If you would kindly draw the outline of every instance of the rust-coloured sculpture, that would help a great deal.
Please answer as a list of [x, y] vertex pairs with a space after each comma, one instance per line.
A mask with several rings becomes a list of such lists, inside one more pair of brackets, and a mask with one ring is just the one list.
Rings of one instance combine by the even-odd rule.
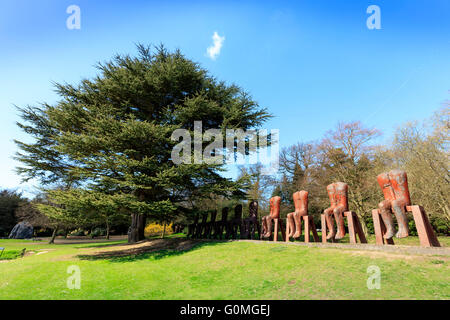
[[290, 223], [290, 230], [289, 237], [298, 238], [300, 237], [302, 228], [301, 229], [301, 225], [302, 217], [308, 215], [308, 192], [303, 190], [293, 193], [293, 199], [295, 210], [294, 212], [288, 214], [287, 217], [288, 223]]
[[[327, 190], [330, 201], [331, 206], [324, 211], [325, 216], [328, 228], [330, 231], [328, 235], [327, 234], [327, 239], [342, 239], [345, 235], [344, 212], [348, 210], [348, 184], [341, 182], [336, 182], [327, 186]], [[337, 234], [334, 228], [334, 224], [332, 216], [333, 215], [336, 221], [337, 227]]]
[[262, 218], [263, 234], [263, 238], [268, 238], [272, 236], [272, 233], [273, 219], [279, 219], [280, 215], [280, 213], [281, 197], [277, 196], [270, 198], [270, 214]]
[[395, 216], [398, 224], [398, 231], [396, 234], [397, 239], [407, 237], [409, 233], [408, 226], [408, 220], [406, 214], [406, 206], [411, 205], [406, 172], [401, 170], [392, 170], [388, 173], [382, 173], [377, 176], [377, 180], [383, 193], [385, 200], [379, 203], [379, 211], [382, 219], [386, 227], [386, 232], [384, 236], [385, 239], [391, 239], [394, 235], [395, 229], [392, 214], [393, 212]]
[[258, 222], [258, 202], [256, 201], [251, 201], [249, 205], [249, 217], [245, 219], [244, 218], [243, 226], [241, 229], [242, 231], [241, 238], [246, 239], [255, 239], [255, 232], [257, 229], [259, 237], [261, 236], [261, 232], [259, 223]]
[[377, 176], [377, 180], [382, 190], [385, 200], [379, 203], [378, 209], [372, 210], [372, 214], [376, 241], [376, 245], [390, 244], [394, 244], [393, 237], [395, 232], [392, 212], [397, 219], [398, 229], [396, 237], [400, 238], [407, 237], [409, 233], [406, 212], [411, 212], [415, 223], [421, 246], [426, 247], [440, 247], [440, 244], [431, 225], [427, 214], [422, 206], [418, 205], [411, 205], [406, 172], [399, 170], [392, 170], [388, 173], [383, 173]]

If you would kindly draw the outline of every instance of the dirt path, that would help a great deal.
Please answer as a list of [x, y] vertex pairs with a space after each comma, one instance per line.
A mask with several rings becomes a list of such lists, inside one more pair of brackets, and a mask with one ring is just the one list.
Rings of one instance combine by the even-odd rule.
[[[94, 238], [94, 239], [86, 237], [80, 237], [56, 238], [54, 243], [57, 244], [74, 244], [95, 243], [106, 243], [110, 242], [123, 240], [127, 239], [127, 235], [120, 235], [118, 236], [110, 236], [110, 239], [108, 240], [104, 237]], [[50, 240], [50, 236], [46, 238], [37, 238], [38, 242], [34, 242], [31, 244], [39, 244], [46, 243]]]
[[203, 241], [199, 240], [194, 240], [182, 238], [175, 238], [173, 239], [158, 239], [146, 240], [133, 244], [125, 244], [106, 246], [99, 248], [91, 248], [87, 250], [83, 250], [75, 256], [79, 258], [84, 259], [106, 259], [130, 256], [134, 256], [146, 253], [162, 251], [163, 250], [178, 251], [178, 252], [190, 250], [192, 248]]

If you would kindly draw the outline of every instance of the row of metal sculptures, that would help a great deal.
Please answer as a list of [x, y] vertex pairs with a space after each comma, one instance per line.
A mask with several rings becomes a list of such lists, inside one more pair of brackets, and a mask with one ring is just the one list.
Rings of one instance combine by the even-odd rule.
[[[308, 191], [303, 190], [293, 193], [293, 199], [295, 211], [288, 214], [286, 220], [286, 233], [283, 227], [283, 222], [280, 218], [281, 197], [277, 196], [270, 198], [270, 213], [262, 218], [261, 228], [260, 228], [257, 215], [258, 205], [257, 201], [252, 201], [249, 208], [250, 216], [242, 220], [242, 205], [235, 206], [235, 217], [228, 221], [228, 208], [223, 208], [221, 221], [215, 221], [216, 211], [211, 212], [211, 221], [207, 223], [207, 214], [203, 215], [202, 222], [198, 224], [198, 217], [189, 227], [188, 235], [194, 238], [203, 238], [222, 239], [222, 235], [227, 239], [237, 239], [239, 228], [240, 239], [255, 239], [255, 231], [257, 231], [260, 239], [272, 239], [277, 242], [279, 229], [287, 242], [291, 238], [298, 239], [302, 233], [302, 220], [305, 224], [305, 242], [309, 242], [309, 234], [313, 233], [314, 241], [319, 241], [313, 219], [308, 214]], [[409, 233], [406, 212], [412, 212], [421, 244], [423, 246], [440, 246], [425, 212], [421, 206], [411, 205], [406, 172], [399, 170], [393, 170], [389, 172], [378, 175], [377, 180], [384, 196], [384, 200], [379, 203], [378, 209], [372, 210], [372, 214], [377, 244], [393, 244], [394, 233], [398, 239], [407, 237]], [[329, 240], [333, 241], [341, 239], [346, 235], [345, 222], [346, 218], [351, 242], [356, 244], [356, 235], [359, 235], [360, 242], [367, 243], [357, 215], [348, 209], [348, 185], [343, 182], [336, 182], [327, 186], [327, 191], [331, 205], [323, 212], [321, 222], [322, 242]], [[395, 225], [392, 213], [396, 217], [398, 228], [397, 234], [395, 232]], [[335, 221], [337, 228], [333, 227]]]
[[217, 214], [217, 210], [210, 211], [210, 221], [207, 221], [208, 217], [208, 212], [203, 213], [201, 222], [199, 224], [199, 214], [197, 214], [192, 224], [188, 225], [188, 232], [187, 236], [193, 238], [216, 239], [237, 239], [238, 237], [242, 239], [256, 239], [255, 234], [256, 230], [258, 233], [258, 239], [261, 232], [257, 214], [258, 214], [258, 203], [255, 201], [251, 201], [249, 207], [249, 217], [242, 219], [242, 205], [235, 206], [234, 211], [234, 217], [228, 221], [229, 208], [226, 207], [222, 209], [222, 213], [221, 220], [216, 221]]

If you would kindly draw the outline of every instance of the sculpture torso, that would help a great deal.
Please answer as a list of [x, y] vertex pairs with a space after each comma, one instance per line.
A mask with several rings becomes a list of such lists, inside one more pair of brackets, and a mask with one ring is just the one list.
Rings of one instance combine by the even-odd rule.
[[224, 207], [222, 210], [222, 221], [225, 222], [227, 221], [228, 213], [229, 208], [228, 207]]
[[280, 215], [280, 211], [281, 197], [277, 196], [270, 198], [270, 217], [273, 219], [278, 219]]
[[390, 201], [395, 200], [395, 196], [394, 191], [391, 184], [388, 173], [382, 173], [377, 176], [377, 180], [380, 187], [383, 193], [385, 200], [389, 200]]
[[404, 200], [406, 206], [411, 204], [410, 197], [407, 180], [407, 176], [405, 171], [397, 170], [390, 170], [389, 175], [394, 192], [396, 200]]
[[344, 212], [348, 210], [348, 195], [347, 197], [348, 191], [348, 186], [346, 183], [340, 182], [336, 182], [335, 184], [334, 182], [336, 193], [336, 201], [338, 206], [342, 206], [344, 208]]
[[327, 192], [329, 197], [331, 208], [333, 208], [337, 206], [337, 200], [335, 184], [334, 183], [327, 185]]
[[308, 192], [303, 190], [301, 191], [295, 192], [293, 195], [293, 199], [295, 210], [295, 212], [299, 213], [302, 215], [307, 215], [308, 207]]
[[257, 218], [258, 206], [258, 202], [256, 201], [252, 201], [249, 206], [249, 217], [252, 218]]
[[234, 219], [237, 220], [241, 220], [242, 218], [242, 206], [243, 205], [239, 204], [235, 206], [235, 212]]
[[382, 173], [377, 176], [377, 180], [383, 193], [385, 200], [391, 201], [396, 200], [400, 200], [404, 201], [405, 205], [410, 205], [410, 198], [407, 180], [407, 176], [405, 171], [399, 170], [392, 170], [388, 173]]

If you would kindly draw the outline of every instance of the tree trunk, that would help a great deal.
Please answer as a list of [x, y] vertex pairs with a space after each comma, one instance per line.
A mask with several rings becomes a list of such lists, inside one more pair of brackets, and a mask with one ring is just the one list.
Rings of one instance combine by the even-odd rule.
[[146, 219], [146, 215], [138, 215], [138, 231], [139, 241], [144, 240], [145, 238], [145, 233]]
[[166, 228], [166, 224], [164, 221], [163, 226], [163, 232], [161, 238], [162, 239], [164, 239]]
[[369, 231], [365, 220], [363, 216], [359, 214], [357, 214], [358, 218], [359, 218], [360, 222], [363, 232], [364, 233], [366, 238], [370, 237], [369, 236]]
[[110, 229], [109, 222], [110, 221], [106, 220], [106, 239], [109, 240], [110, 236], [109, 237]]
[[53, 230], [52, 236], [49, 242], [49, 244], [54, 244], [54, 240], [55, 240], [58, 229], [56, 226]]
[[132, 213], [131, 216], [132, 220], [131, 225], [128, 232], [128, 243], [134, 243], [145, 239], [144, 233], [146, 221], [146, 216], [144, 215], [140, 215], [136, 213]]
[[[351, 202], [353, 203], [353, 204], [356, 209], [356, 213], [358, 218], [359, 218], [363, 233], [367, 239], [369, 236], [369, 231], [365, 220], [363, 214], [361, 214], [361, 212], [365, 212], [365, 209], [362, 201], [357, 201], [355, 200]], [[358, 199], [362, 197], [352, 194], [352, 198]]]

